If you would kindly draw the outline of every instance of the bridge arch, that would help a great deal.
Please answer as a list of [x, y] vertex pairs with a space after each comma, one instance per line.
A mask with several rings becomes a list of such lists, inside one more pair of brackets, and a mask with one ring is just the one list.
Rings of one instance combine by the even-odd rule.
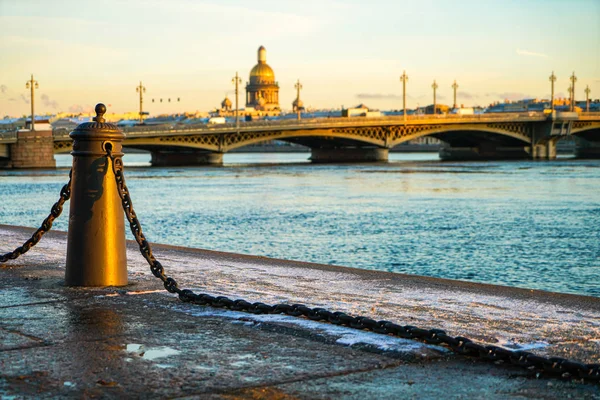
[[588, 141], [600, 141], [600, 121], [575, 121], [571, 130], [571, 134]]
[[517, 126], [512, 129], [501, 126], [498, 127], [486, 125], [473, 124], [465, 126], [447, 125], [436, 126], [428, 129], [396, 136], [390, 143], [390, 148], [402, 143], [422, 137], [429, 136], [433, 136], [443, 141], [450, 142], [445, 134], [463, 133], [473, 134], [474, 137], [478, 134], [491, 134], [496, 135], [500, 138], [505, 138], [515, 139], [524, 145], [531, 145], [531, 138], [528, 134], [528, 127], [524, 126]]
[[359, 146], [361, 145], [382, 147], [386, 147], [385, 134], [375, 135], [377, 134], [362, 134], [342, 132], [330, 129], [320, 129], [318, 130], [302, 130], [286, 131], [249, 133], [231, 134], [226, 135], [225, 139], [224, 148], [227, 151], [255, 144], [266, 141], [277, 140], [287, 141], [295, 143], [306, 144], [306, 139], [311, 139], [312, 142], [344, 141], [346, 144], [350, 143]]

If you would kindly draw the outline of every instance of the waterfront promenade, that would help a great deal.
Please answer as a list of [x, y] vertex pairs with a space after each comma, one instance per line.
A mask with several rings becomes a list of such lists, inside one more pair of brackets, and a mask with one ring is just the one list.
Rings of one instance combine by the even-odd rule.
[[[69, 288], [64, 286], [66, 233], [50, 232], [32, 251], [1, 268], [4, 289], [0, 296], [0, 398], [143, 398], [274, 399], [457, 398], [598, 398], [600, 385], [551, 378], [509, 365], [499, 365], [456, 355], [441, 347], [280, 315], [260, 316], [183, 303], [163, 290], [132, 243], [128, 243], [129, 286], [121, 288]], [[450, 335], [464, 335], [478, 341], [591, 363], [598, 362], [600, 329], [600, 299], [595, 298], [322, 265], [156, 245], [155, 254], [181, 286], [203, 292], [268, 303], [299, 303], [421, 327], [445, 329]], [[0, 226], [0, 241], [7, 250], [16, 247], [31, 234], [32, 229]]]

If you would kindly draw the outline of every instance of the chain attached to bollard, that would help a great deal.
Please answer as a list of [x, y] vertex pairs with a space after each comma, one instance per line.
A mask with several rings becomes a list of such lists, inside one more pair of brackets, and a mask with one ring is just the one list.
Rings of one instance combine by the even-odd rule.
[[53, 222], [62, 212], [64, 203], [70, 199], [71, 193], [71, 183], [72, 169], [69, 173], [69, 182], [63, 186], [60, 192], [59, 200], [52, 206], [50, 214], [46, 218], [41, 225], [25, 243], [11, 252], [0, 255], [0, 264], [4, 263], [10, 260], [14, 260], [28, 251], [40, 241], [43, 235], [51, 229]]
[[162, 280], [166, 291], [178, 294], [180, 301], [257, 314], [283, 314], [296, 317], [302, 316], [315, 321], [323, 321], [356, 329], [408, 339], [416, 339], [431, 344], [443, 344], [458, 354], [477, 357], [490, 361], [511, 364], [538, 371], [543, 371], [564, 377], [586, 379], [591, 381], [600, 382], [600, 364], [587, 364], [556, 357], [542, 357], [526, 351], [513, 351], [492, 345], [483, 345], [461, 336], [454, 337], [439, 329], [424, 329], [408, 325], [404, 326], [383, 320], [379, 321], [363, 316], [351, 316], [342, 312], [334, 312], [321, 308], [312, 308], [299, 304], [281, 304], [269, 305], [259, 302], [251, 303], [242, 299], [233, 300], [224, 296], [214, 296], [207, 294], [199, 294], [187, 289], [180, 289], [176, 281], [165, 274], [162, 264], [153, 256], [151, 246], [143, 234], [141, 225], [135, 213], [129, 191], [125, 183], [122, 160], [112, 155], [111, 149], [107, 149], [107, 155], [111, 162], [123, 208], [132, 232], [143, 256], [147, 261], [154, 276]]

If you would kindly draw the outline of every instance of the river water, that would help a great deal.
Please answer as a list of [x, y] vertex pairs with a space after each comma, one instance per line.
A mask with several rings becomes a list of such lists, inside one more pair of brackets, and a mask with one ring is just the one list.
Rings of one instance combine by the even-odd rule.
[[[127, 181], [138, 216], [150, 241], [154, 242], [287, 259], [464, 280], [600, 297], [600, 161], [564, 159], [548, 162], [440, 162], [435, 154], [408, 154], [390, 153], [390, 162], [379, 164], [311, 165], [307, 160], [308, 154], [238, 154], [225, 154], [225, 167], [149, 168], [149, 156], [142, 154], [129, 154], [124, 157]], [[0, 224], [39, 226], [67, 179], [71, 156], [61, 155], [56, 157], [60, 168], [54, 171], [0, 171]], [[55, 222], [56, 229], [67, 230], [67, 216], [63, 215]], [[11, 250], [4, 247], [0, 242], [0, 252]]]

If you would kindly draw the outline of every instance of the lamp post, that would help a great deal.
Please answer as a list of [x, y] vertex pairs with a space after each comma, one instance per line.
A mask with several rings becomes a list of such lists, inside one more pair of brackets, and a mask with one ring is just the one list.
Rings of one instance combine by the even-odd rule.
[[30, 80], [26, 82], [26, 89], [30, 89], [31, 95], [31, 126], [30, 130], [33, 131], [35, 130], [35, 126], [34, 105], [34, 90], [38, 88], [39, 88], [38, 82], [34, 80], [33, 74], [31, 74], [31, 78]]
[[586, 112], [589, 112], [589, 95], [591, 91], [589, 88], [589, 85], [586, 85], [586, 89], [584, 91], [586, 95]]
[[406, 74], [404, 70], [403, 73], [400, 77], [400, 81], [402, 82], [403, 86], [403, 116], [405, 122], [407, 118], [406, 113], [406, 81], [408, 80], [408, 76]]
[[300, 91], [303, 87], [299, 80], [299, 78], [294, 86], [297, 90], [296, 106], [297, 118], [299, 121], [301, 118], [301, 106], [300, 95]]
[[454, 82], [452, 86], [451, 86], [453, 89], [453, 98], [454, 100], [453, 109], [456, 109], [457, 107], [457, 89], [459, 86], [456, 82], [456, 80], [454, 80]]
[[235, 86], [235, 111], [236, 129], [240, 130], [239, 129], [239, 85], [242, 81], [238, 74], [237, 70], [236, 72], [236, 76], [232, 78], [232, 82]]
[[555, 108], [554, 103], [554, 84], [556, 80], [556, 77], [553, 70], [552, 73], [549, 79], [551, 83], [551, 110], [553, 113]]
[[574, 111], [575, 109], [575, 83], [577, 80], [574, 71], [571, 77], [570, 76], [571, 84], [571, 111]]
[[140, 123], [143, 123], [143, 93], [145, 93], [146, 89], [142, 84], [141, 80], [140, 83], [138, 87], [136, 87], [136, 92], [140, 93], [139, 94], [139, 119]]
[[439, 87], [434, 79], [432, 86], [433, 90], [433, 113], [434, 115], [437, 114], [436, 95], [436, 89]]

